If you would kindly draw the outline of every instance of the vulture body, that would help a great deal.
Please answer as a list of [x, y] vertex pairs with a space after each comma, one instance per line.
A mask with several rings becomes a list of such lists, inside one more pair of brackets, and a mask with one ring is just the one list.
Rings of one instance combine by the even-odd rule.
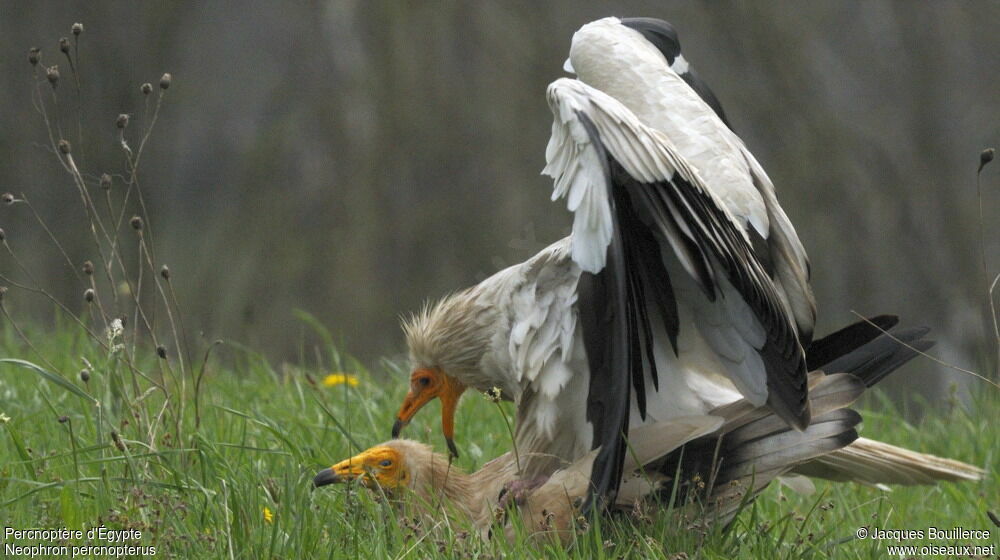
[[708, 414], [712, 409], [744, 399], [756, 406], [768, 405], [788, 425], [803, 431], [810, 421], [804, 347], [811, 340], [815, 313], [806, 255], [788, 218], [778, 204], [769, 177], [728, 125], [715, 95], [691, 72], [672, 27], [660, 20], [607, 18], [585, 25], [574, 36], [567, 65], [580, 79], [559, 79], [548, 87], [547, 97], [554, 119], [543, 172], [554, 179], [553, 199], [565, 198], [574, 218], [572, 234], [528, 260], [423, 310], [404, 325], [413, 364], [411, 388], [393, 430], [394, 437], [428, 399], [441, 397], [444, 434], [453, 453], [453, 415], [459, 396], [469, 385], [482, 392], [495, 387], [518, 404], [516, 446], [530, 457], [520, 474], [529, 478], [600, 448], [593, 471], [596, 494], [610, 498], [616, 490], [626, 453], [624, 438], [631, 428], [684, 416]]
[[[846, 371], [828, 375], [818, 370], [809, 375], [812, 421], [804, 431], [793, 430], [768, 407], [758, 407], [745, 398], [716, 408], [706, 415], [677, 417], [665, 422], [648, 423], [630, 431], [619, 489], [610, 507], [628, 509], [647, 499], [688, 503], [686, 515], [699, 517], [706, 523], [728, 523], [736, 512], [777, 477], [799, 475], [873, 485], [895, 484], [906, 485], [980, 479], [984, 471], [971, 465], [916, 452], [858, 436], [855, 428], [862, 418], [849, 406], [869, 387], [927, 347], [926, 329], [895, 329], [872, 339], [869, 325], [862, 322], [819, 341], [827, 367], [843, 366]], [[313, 483], [317, 486], [358, 479], [368, 487], [377, 486], [401, 506], [411, 506], [427, 516], [448, 515], [488, 537], [500, 527], [511, 540], [516, 532], [506, 520], [504, 493], [511, 491], [510, 480], [519, 476], [519, 464], [531, 456], [507, 452], [471, 474], [464, 473], [425, 444], [396, 438], [318, 472]], [[593, 469], [601, 449], [594, 449], [573, 461], [561, 462], [513, 500], [532, 536], [553, 537], [567, 544], [592, 485]]]

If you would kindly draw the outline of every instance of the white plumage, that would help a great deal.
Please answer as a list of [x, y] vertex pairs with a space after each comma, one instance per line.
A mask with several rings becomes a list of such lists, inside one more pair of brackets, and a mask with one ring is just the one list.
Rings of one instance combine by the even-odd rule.
[[[443, 430], [453, 453], [454, 406], [467, 386], [500, 393], [517, 404], [515, 453], [504, 455], [470, 476], [410, 478], [413, 488], [428, 495], [438, 488], [473, 505], [466, 512], [484, 527], [512, 477], [534, 486], [521, 505], [531, 523], [555, 515], [553, 528], [565, 531], [578, 513], [581, 495], [609, 501], [586, 503], [626, 504], [655, 492], [679, 472], [680, 491], [693, 474], [708, 480], [708, 488], [691, 488], [722, 522], [776, 477], [795, 474], [880, 485], [980, 479], [979, 468], [857, 437], [860, 414], [848, 408], [868, 387], [933, 343], [922, 339], [927, 329], [894, 329], [896, 317], [884, 316], [849, 327], [811, 344], [809, 361], [820, 370], [807, 375], [804, 345], [810, 344], [815, 313], [805, 253], [763, 169], [730, 128], [714, 94], [692, 74], [670, 25], [659, 20], [606, 18], [587, 25], [575, 34], [567, 67], [581, 78], [555, 80], [546, 96], [554, 119], [543, 172], [554, 180], [552, 200], [563, 199], [574, 216], [572, 233], [529, 259], [428, 307], [404, 325], [414, 369], [410, 389], [393, 429], [394, 438], [422, 405], [438, 396], [442, 402]], [[336, 466], [317, 475], [316, 485], [337, 481]], [[403, 444], [427, 457], [429, 448]], [[430, 472], [445, 461], [432, 457]], [[415, 473], [427, 459], [410, 463]]]
[[583, 26], [573, 37], [570, 57], [580, 81], [593, 87], [619, 102], [640, 122], [665, 134], [670, 140], [677, 153], [695, 165], [711, 190], [745, 226], [749, 223], [763, 236], [767, 235], [768, 225], [767, 211], [762, 197], [754, 187], [743, 143], [721, 120], [718, 116], [667, 63], [663, 55], [637, 31], [623, 26], [618, 18], [605, 18]]
[[740, 138], [724, 123], [720, 115], [680, 76], [689, 70], [687, 62], [679, 53], [671, 65], [640, 32], [621, 24], [621, 19], [610, 17], [584, 25], [573, 37], [570, 59], [580, 80], [620, 102], [641, 122], [667, 136], [679, 155], [694, 167], [712, 192], [744, 227], [751, 226], [769, 242], [769, 254], [775, 261], [778, 289], [786, 292], [785, 298], [796, 318], [800, 331], [810, 334], [815, 320], [814, 302], [808, 283], [808, 263], [805, 251], [791, 223], [777, 201], [771, 180]]
[[[808, 424], [804, 357], [798, 336], [810, 337], [815, 316], [805, 253], [787, 217], [776, 202], [770, 179], [713, 107], [678, 74], [690, 71], [678, 48], [670, 59], [641, 33], [616, 18], [606, 18], [582, 27], [574, 36], [568, 66], [580, 79], [558, 79], [548, 87], [547, 97], [554, 119], [543, 172], [554, 179], [553, 199], [563, 199], [574, 216], [572, 234], [531, 258], [439, 303], [409, 321], [405, 329], [416, 371], [439, 371], [483, 392], [495, 386], [518, 403], [516, 444], [529, 458], [524, 475], [545, 471], [560, 461], [573, 461], [598, 445], [618, 453], [604, 438], [633, 426], [688, 415], [700, 415], [744, 397], [756, 407], [769, 402], [783, 419], [801, 428]], [[597, 372], [591, 366], [603, 351], [619, 361]], [[601, 380], [617, 375], [632, 379], [609, 384], [604, 395]], [[601, 342], [620, 335], [629, 349]], [[597, 424], [626, 421], [620, 429]], [[462, 360], [448, 355], [461, 347]], [[599, 400], [601, 412], [588, 411]], [[396, 430], [408, 419], [401, 414]]]

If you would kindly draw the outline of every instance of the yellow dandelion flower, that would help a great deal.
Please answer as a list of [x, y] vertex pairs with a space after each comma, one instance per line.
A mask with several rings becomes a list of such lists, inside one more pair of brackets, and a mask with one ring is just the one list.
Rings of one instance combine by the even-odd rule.
[[352, 387], [358, 386], [360, 382], [357, 376], [353, 374], [337, 373], [332, 373], [324, 377], [322, 383], [324, 387], [331, 387], [343, 384], [346, 384]]
[[263, 510], [263, 516], [266, 523], [273, 523], [273, 514], [271, 510], [266, 506], [264, 506], [262, 512]]

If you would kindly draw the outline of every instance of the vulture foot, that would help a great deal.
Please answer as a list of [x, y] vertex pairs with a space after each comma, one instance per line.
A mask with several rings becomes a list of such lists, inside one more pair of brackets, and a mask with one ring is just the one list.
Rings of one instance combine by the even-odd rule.
[[525, 500], [530, 493], [542, 485], [548, 480], [549, 476], [541, 476], [531, 479], [519, 479], [506, 482], [503, 486], [498, 497], [499, 505], [500, 509], [505, 509], [512, 505], [518, 506], [523, 505]]

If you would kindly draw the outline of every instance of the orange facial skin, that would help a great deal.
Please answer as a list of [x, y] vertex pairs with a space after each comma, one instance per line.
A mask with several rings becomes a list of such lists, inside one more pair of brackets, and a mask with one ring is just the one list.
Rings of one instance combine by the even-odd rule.
[[396, 450], [383, 446], [376, 446], [348, 459], [340, 462], [327, 469], [319, 472], [314, 479], [314, 486], [318, 487], [330, 484], [357, 480], [363, 485], [370, 488], [376, 485], [384, 490], [391, 491], [407, 486], [410, 478], [400, 455]]
[[414, 370], [411, 375], [410, 389], [402, 404], [392, 431], [392, 438], [398, 437], [400, 432], [421, 408], [435, 398], [440, 398], [442, 407], [442, 429], [450, 452], [455, 458], [459, 455], [453, 440], [454, 436], [454, 417], [458, 402], [466, 387], [453, 377], [447, 375], [439, 368], [422, 368]]

